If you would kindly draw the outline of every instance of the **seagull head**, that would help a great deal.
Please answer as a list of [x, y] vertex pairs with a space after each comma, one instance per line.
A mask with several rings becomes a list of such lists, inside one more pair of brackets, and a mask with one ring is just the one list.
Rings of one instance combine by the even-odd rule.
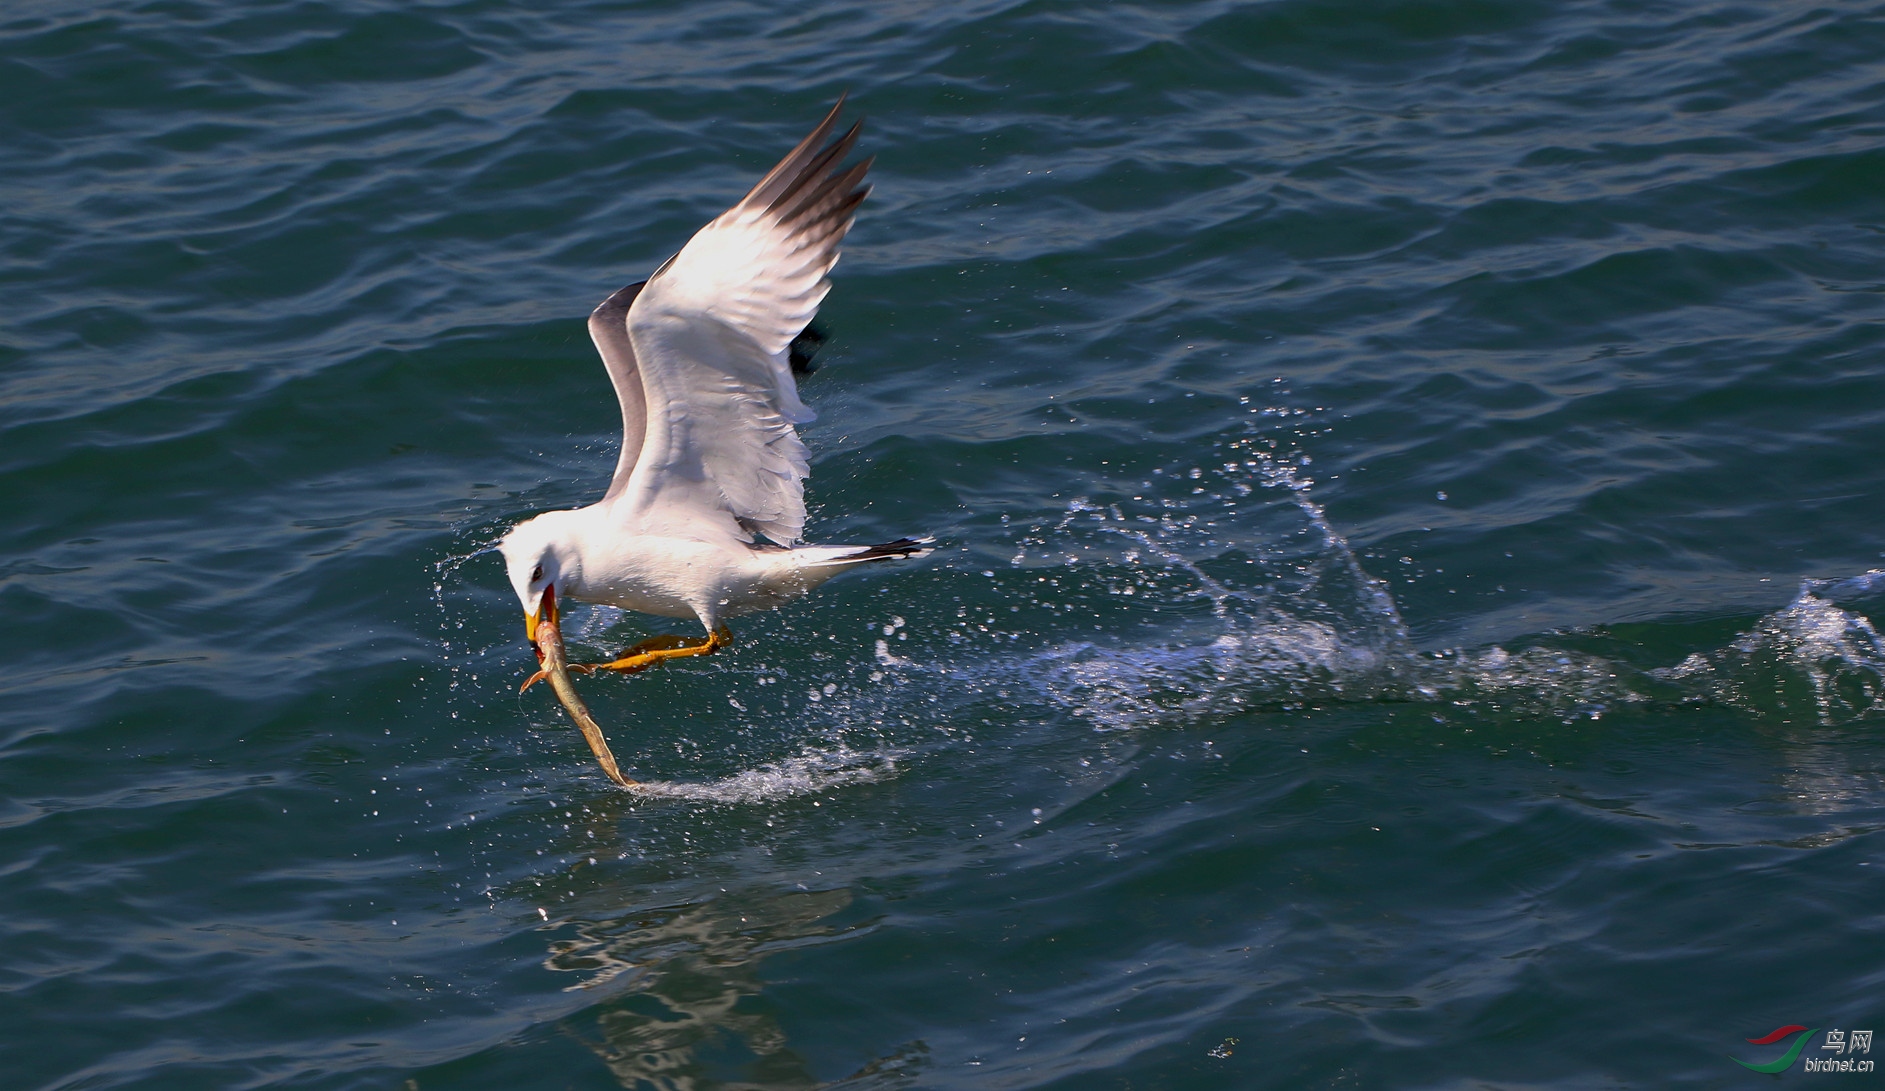
[[575, 561], [576, 539], [566, 517], [575, 513], [558, 511], [546, 513], [517, 525], [501, 541], [499, 549], [504, 557], [509, 579], [525, 613], [527, 634], [533, 645], [538, 644], [538, 630], [542, 625], [557, 626], [558, 592], [581, 568]]

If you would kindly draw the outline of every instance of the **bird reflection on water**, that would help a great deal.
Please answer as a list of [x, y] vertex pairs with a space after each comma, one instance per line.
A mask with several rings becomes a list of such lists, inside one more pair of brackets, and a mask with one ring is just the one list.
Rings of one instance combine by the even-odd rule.
[[850, 890], [833, 889], [732, 897], [639, 910], [619, 917], [574, 922], [575, 936], [554, 942], [544, 966], [554, 971], [585, 975], [571, 990], [612, 991], [616, 995], [591, 1010], [593, 1019], [571, 1020], [573, 1034], [598, 1055], [625, 1088], [649, 1086], [675, 1091], [759, 1088], [898, 1088], [912, 1086], [929, 1053], [921, 1042], [910, 1043], [833, 1083], [816, 1078], [807, 1059], [791, 1048], [760, 975], [760, 964], [770, 952], [845, 938], [872, 926], [870, 921], [840, 923], [834, 918], [854, 903]]

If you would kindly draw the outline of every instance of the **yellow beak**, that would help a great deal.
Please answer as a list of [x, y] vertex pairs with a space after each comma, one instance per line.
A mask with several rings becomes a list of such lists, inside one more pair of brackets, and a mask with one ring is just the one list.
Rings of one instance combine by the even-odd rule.
[[541, 596], [537, 610], [526, 615], [526, 626], [527, 636], [541, 658], [541, 651], [538, 636], [540, 626], [547, 624], [555, 628], [558, 623], [557, 611], [553, 584], [546, 586]]

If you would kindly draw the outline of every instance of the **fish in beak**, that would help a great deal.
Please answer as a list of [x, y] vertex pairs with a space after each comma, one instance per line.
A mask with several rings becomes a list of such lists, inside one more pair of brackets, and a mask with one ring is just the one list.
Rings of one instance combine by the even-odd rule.
[[630, 788], [638, 783], [621, 773], [599, 726], [576, 691], [571, 678], [558, 618], [553, 584], [546, 587], [535, 611], [526, 615], [527, 633], [542, 668], [522, 685], [524, 690], [539, 679], [547, 679], [563, 707], [582, 732], [604, 772], [619, 785]]

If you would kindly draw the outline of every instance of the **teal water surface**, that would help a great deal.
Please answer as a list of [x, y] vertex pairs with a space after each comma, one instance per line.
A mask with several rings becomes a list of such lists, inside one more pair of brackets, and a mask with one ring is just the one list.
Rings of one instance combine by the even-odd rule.
[[[1885, 8], [1875, 4], [1287, 0], [1153, 4], [115, 2], [18, 2], [0, 13], [0, 456], [0, 1048], [10, 1088], [1542, 1088], [1755, 1086], [1763, 1034], [1789, 1024], [1859, 1031], [1885, 1022], [1885, 740]], [[848, 90], [876, 180], [821, 313], [832, 336], [810, 381], [813, 539], [867, 542], [931, 532], [939, 552], [738, 623], [731, 651], [582, 688], [644, 793], [611, 787], [548, 694], [516, 692], [533, 663], [492, 542], [521, 517], [595, 499], [614, 463], [619, 415], [582, 318], [726, 206]], [[665, 630], [660, 620], [583, 607], [568, 622], [584, 658]]]

